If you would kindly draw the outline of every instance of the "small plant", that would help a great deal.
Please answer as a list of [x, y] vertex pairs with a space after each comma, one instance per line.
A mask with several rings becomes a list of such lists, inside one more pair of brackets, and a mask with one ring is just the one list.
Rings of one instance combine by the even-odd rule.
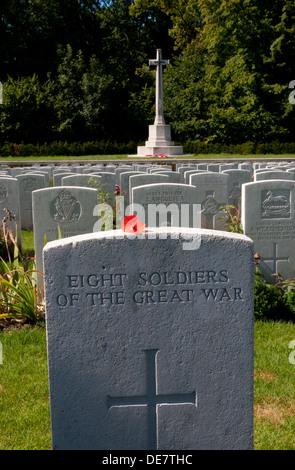
[[23, 266], [19, 265], [13, 269], [2, 259], [1, 261], [0, 290], [0, 309], [3, 313], [0, 314], [0, 318], [19, 318], [24, 319], [32, 323], [36, 322], [43, 309], [42, 305], [38, 305], [37, 296], [37, 285], [35, 277], [36, 270], [28, 270], [28, 262]]
[[236, 206], [232, 205], [227, 205], [225, 206], [221, 206], [219, 210], [223, 210], [226, 214], [225, 216], [219, 218], [218, 220], [221, 220], [226, 219], [225, 226], [228, 232], [241, 233], [242, 235], [243, 231], [241, 221], [241, 209], [240, 205]]
[[254, 279], [254, 312], [255, 318], [259, 319], [295, 321], [295, 279], [283, 281], [281, 276], [276, 284], [270, 284], [266, 282], [259, 269], [256, 265]]
[[104, 185], [105, 184], [100, 184], [97, 180], [91, 177], [88, 182], [88, 184], [96, 189], [97, 189], [97, 196], [98, 204], [107, 204], [111, 205], [111, 198], [108, 192], [105, 191], [103, 187]]
[[[14, 261], [16, 263], [20, 258], [20, 254], [17, 241], [18, 237], [17, 231], [18, 227], [16, 222], [16, 218], [9, 209], [5, 208], [6, 216], [2, 220], [2, 226], [0, 230], [0, 257], [8, 260], [8, 262]], [[15, 225], [15, 236], [12, 230], [7, 226], [7, 221], [14, 221]]]
[[103, 208], [103, 205], [110, 206], [105, 209], [111, 208], [111, 210], [102, 210], [99, 214], [102, 219], [106, 222], [102, 225], [101, 230], [106, 230], [106, 226], [114, 229], [118, 228], [118, 223], [121, 223], [121, 219], [122, 193], [119, 185], [115, 184], [114, 198], [111, 197], [103, 188], [104, 185], [99, 183], [99, 182], [91, 177], [88, 184], [97, 189], [97, 195], [98, 205], [101, 205]]

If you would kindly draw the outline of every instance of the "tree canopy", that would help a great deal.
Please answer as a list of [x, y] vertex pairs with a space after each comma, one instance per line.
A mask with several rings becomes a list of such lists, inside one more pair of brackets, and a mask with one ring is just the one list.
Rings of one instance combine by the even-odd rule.
[[293, 66], [295, 55], [295, 3], [290, 0], [172, 0], [104, 0], [2, 0], [0, 6], [0, 79], [3, 83], [3, 104], [0, 108], [0, 142], [18, 142], [39, 143], [58, 139], [76, 141], [111, 139], [122, 142], [146, 140], [147, 126], [152, 122], [154, 110], [154, 82], [155, 72], [148, 67], [148, 59], [154, 58], [157, 47], [163, 49], [163, 56], [172, 62], [164, 71], [164, 103], [166, 120], [171, 124], [175, 140], [182, 142], [189, 140], [208, 142], [235, 143], [250, 141], [268, 142], [273, 140], [292, 141], [295, 122], [294, 105], [289, 102], [289, 83], [294, 79]]

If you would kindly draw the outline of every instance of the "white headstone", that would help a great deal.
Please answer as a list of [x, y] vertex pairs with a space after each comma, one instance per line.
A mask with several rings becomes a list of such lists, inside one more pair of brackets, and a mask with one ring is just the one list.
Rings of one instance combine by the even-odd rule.
[[248, 183], [252, 181], [252, 175], [250, 171], [239, 169], [229, 169], [221, 172], [228, 175], [228, 197], [227, 202], [229, 205], [240, 206], [241, 204], [241, 188], [242, 184]]
[[[44, 250], [44, 263], [46, 298], [46, 316], [50, 393], [52, 444], [54, 450], [166, 450], [250, 450], [253, 444], [253, 253], [251, 240], [241, 235], [208, 231], [184, 231], [168, 230], [167, 239], [160, 239], [160, 231], [154, 231], [155, 239], [149, 239], [148, 232], [141, 240], [120, 231], [105, 232], [60, 240], [47, 244]], [[191, 251], [182, 250], [188, 236], [202, 241], [193, 257]]]
[[197, 200], [197, 192], [195, 187], [183, 184], [162, 183], [134, 187], [132, 190], [132, 197], [131, 214], [136, 213], [140, 220], [149, 227], [173, 226], [174, 227], [187, 227], [196, 228], [200, 227], [200, 205]]
[[[94, 216], [94, 209], [97, 204], [97, 189], [81, 187], [65, 187], [49, 188], [37, 190], [32, 193], [33, 216], [34, 236], [36, 267], [37, 271], [43, 272], [42, 253], [45, 243], [59, 238], [59, 230], [63, 238], [76, 235], [93, 232], [94, 225], [98, 218]], [[43, 281], [42, 276], [38, 275], [38, 282], [41, 292], [43, 288]]]
[[222, 173], [212, 172], [208, 172], [206, 173], [198, 173], [190, 176], [190, 184], [195, 186], [197, 191], [197, 203], [202, 205], [201, 220], [202, 228], [221, 230], [225, 229], [226, 217], [223, 208], [227, 205], [228, 189], [228, 175]]
[[[21, 233], [21, 221], [20, 204], [18, 182], [16, 178], [1, 176], [0, 179], [0, 222], [2, 223], [4, 217], [6, 221], [6, 227], [10, 229], [15, 237], [17, 233], [17, 237], [18, 245], [21, 247], [22, 238]], [[10, 216], [8, 215], [7, 210], [10, 211], [11, 215], [13, 217], [10, 221]]]
[[61, 171], [57, 170], [56, 173], [54, 170], [53, 173], [53, 187], [62, 186], [62, 178], [68, 176], [75, 175], [73, 172], [69, 171]]
[[32, 191], [40, 189], [45, 188], [46, 184], [45, 175], [43, 174], [26, 173], [15, 176], [18, 182], [20, 201], [21, 225], [22, 229], [33, 230], [33, 225], [32, 202]]
[[124, 213], [126, 208], [131, 202], [130, 200], [129, 185], [129, 180], [131, 176], [140, 175], [144, 175], [145, 173], [144, 172], [136, 171], [135, 170], [131, 171], [126, 170], [125, 172], [121, 172], [119, 175], [120, 177], [119, 182], [120, 190], [120, 194], [121, 198], [124, 198]]
[[168, 183], [170, 178], [166, 175], [152, 174], [147, 173], [142, 175], [141, 174], [130, 176], [129, 181], [129, 193], [130, 203], [132, 203], [132, 191], [134, 187], [145, 185], [159, 183]]
[[75, 174], [64, 176], [61, 179], [61, 185], [64, 186], [71, 186], [90, 187], [94, 187], [91, 182], [91, 181], [96, 182], [100, 184], [102, 179], [101, 176], [90, 173], [88, 174]]
[[295, 214], [293, 201], [295, 200], [295, 181], [279, 180], [269, 180], [252, 183], [249, 183], [242, 186], [242, 224], [244, 233], [254, 241], [254, 249], [260, 256], [260, 263], [259, 267], [263, 275], [268, 282], [274, 282], [278, 279], [274, 275], [278, 273], [287, 279], [295, 277]]
[[259, 181], [273, 179], [278, 179], [295, 180], [295, 175], [292, 173], [286, 171], [280, 170], [269, 170], [265, 171], [259, 171], [254, 173], [254, 182]]
[[169, 171], [169, 170], [167, 171], [158, 171], [157, 174], [160, 175], [164, 175], [168, 176], [168, 182], [171, 183], [180, 183], [180, 175], [179, 173], [174, 171]]

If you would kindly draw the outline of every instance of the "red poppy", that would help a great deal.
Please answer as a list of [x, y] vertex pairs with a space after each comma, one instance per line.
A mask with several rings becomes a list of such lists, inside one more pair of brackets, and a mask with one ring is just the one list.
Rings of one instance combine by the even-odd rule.
[[126, 216], [122, 222], [121, 227], [124, 232], [133, 233], [143, 233], [146, 226], [146, 225], [142, 223], [140, 219], [137, 216], [133, 215], [128, 215], [130, 216]]

